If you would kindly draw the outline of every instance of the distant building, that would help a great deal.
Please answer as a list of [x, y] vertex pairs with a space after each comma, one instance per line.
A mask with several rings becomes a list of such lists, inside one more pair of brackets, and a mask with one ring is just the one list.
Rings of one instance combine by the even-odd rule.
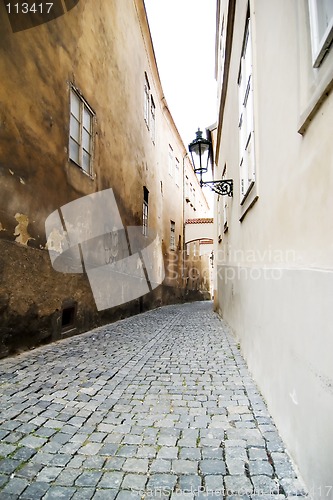
[[[0, 312], [0, 355], [4, 356], [18, 348], [79, 333], [97, 325], [164, 304], [207, 297], [210, 285], [187, 286], [184, 276], [184, 246], [185, 190], [184, 169], [190, 171], [186, 150], [168, 108], [161, 86], [143, 0], [123, 0], [116, 2], [101, 0], [72, 2], [70, 11], [44, 24], [37, 22], [28, 30], [26, 20], [14, 29], [7, 18], [5, 5], [1, 5], [0, 70], [0, 166], [1, 186], [0, 209]], [[74, 201], [112, 188], [123, 226], [142, 226], [142, 236], [148, 236], [149, 230], [156, 231], [166, 276], [163, 282], [149, 293], [114, 308], [98, 311], [86, 273], [58, 273], [52, 266], [46, 246], [45, 222], [51, 213], [60, 221], [63, 207]], [[198, 216], [206, 216], [208, 206], [197, 181], [191, 178], [196, 195], [195, 208]], [[104, 229], [118, 242], [112, 227]], [[143, 273], [139, 258], [138, 271]], [[89, 215], [82, 213], [82, 221]]]
[[314, 498], [332, 497], [333, 435], [331, 417], [333, 413], [332, 313], [333, 301], [333, 251], [332, 240], [333, 186], [333, 146], [332, 135], [333, 113], [333, 3], [314, 0], [252, 0], [248, 1], [218, 0], [217, 7], [216, 67], [219, 93], [219, 115], [215, 143], [215, 178], [233, 179], [234, 189], [233, 198], [221, 197], [215, 206], [215, 259], [217, 270], [215, 305], [239, 339], [242, 351], [290, 453]]

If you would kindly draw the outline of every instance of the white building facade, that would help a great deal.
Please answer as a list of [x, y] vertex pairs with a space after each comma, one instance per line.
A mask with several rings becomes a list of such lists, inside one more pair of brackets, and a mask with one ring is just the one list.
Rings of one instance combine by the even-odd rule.
[[289, 452], [313, 498], [333, 498], [333, 365], [332, 361], [333, 343], [333, 241], [332, 237], [333, 189], [333, 142], [332, 137], [333, 115], [333, 2], [314, 0], [218, 0], [217, 5], [216, 68], [218, 84], [218, 124], [214, 133], [215, 179], [233, 179], [233, 198], [222, 197], [215, 203], [215, 261], [217, 265], [215, 307], [228, 323], [239, 340], [243, 354], [283, 438]]

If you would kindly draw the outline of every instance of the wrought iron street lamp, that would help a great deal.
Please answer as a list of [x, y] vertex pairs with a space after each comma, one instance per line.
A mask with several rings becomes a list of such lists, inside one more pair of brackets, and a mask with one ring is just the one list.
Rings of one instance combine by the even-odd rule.
[[200, 176], [200, 187], [209, 186], [216, 194], [223, 195], [233, 196], [233, 180], [229, 179], [207, 181], [203, 181], [202, 175], [208, 172], [209, 164], [212, 164], [212, 145], [211, 141], [202, 137], [202, 132], [199, 128], [196, 133], [196, 137], [189, 145], [189, 150], [191, 155], [194, 172]]

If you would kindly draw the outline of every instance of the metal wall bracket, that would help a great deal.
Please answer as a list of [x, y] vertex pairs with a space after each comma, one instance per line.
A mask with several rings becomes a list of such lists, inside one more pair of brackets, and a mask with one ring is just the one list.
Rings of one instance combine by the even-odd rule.
[[233, 182], [234, 181], [232, 179], [224, 180], [204, 181], [200, 181], [201, 188], [203, 186], [209, 186], [211, 190], [218, 194], [219, 195], [227, 195], [230, 197], [234, 196], [233, 195]]

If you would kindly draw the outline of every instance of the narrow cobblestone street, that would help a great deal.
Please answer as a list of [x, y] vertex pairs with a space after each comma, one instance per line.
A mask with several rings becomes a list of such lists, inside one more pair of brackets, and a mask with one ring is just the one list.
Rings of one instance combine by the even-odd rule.
[[0, 422], [0, 500], [21, 499], [97, 499], [184, 498], [190, 499], [236, 497], [257, 499], [307, 496], [296, 476], [281, 440], [235, 342], [227, 327], [213, 311], [210, 301], [161, 308], [4, 360], [0, 362], [1, 413]]

